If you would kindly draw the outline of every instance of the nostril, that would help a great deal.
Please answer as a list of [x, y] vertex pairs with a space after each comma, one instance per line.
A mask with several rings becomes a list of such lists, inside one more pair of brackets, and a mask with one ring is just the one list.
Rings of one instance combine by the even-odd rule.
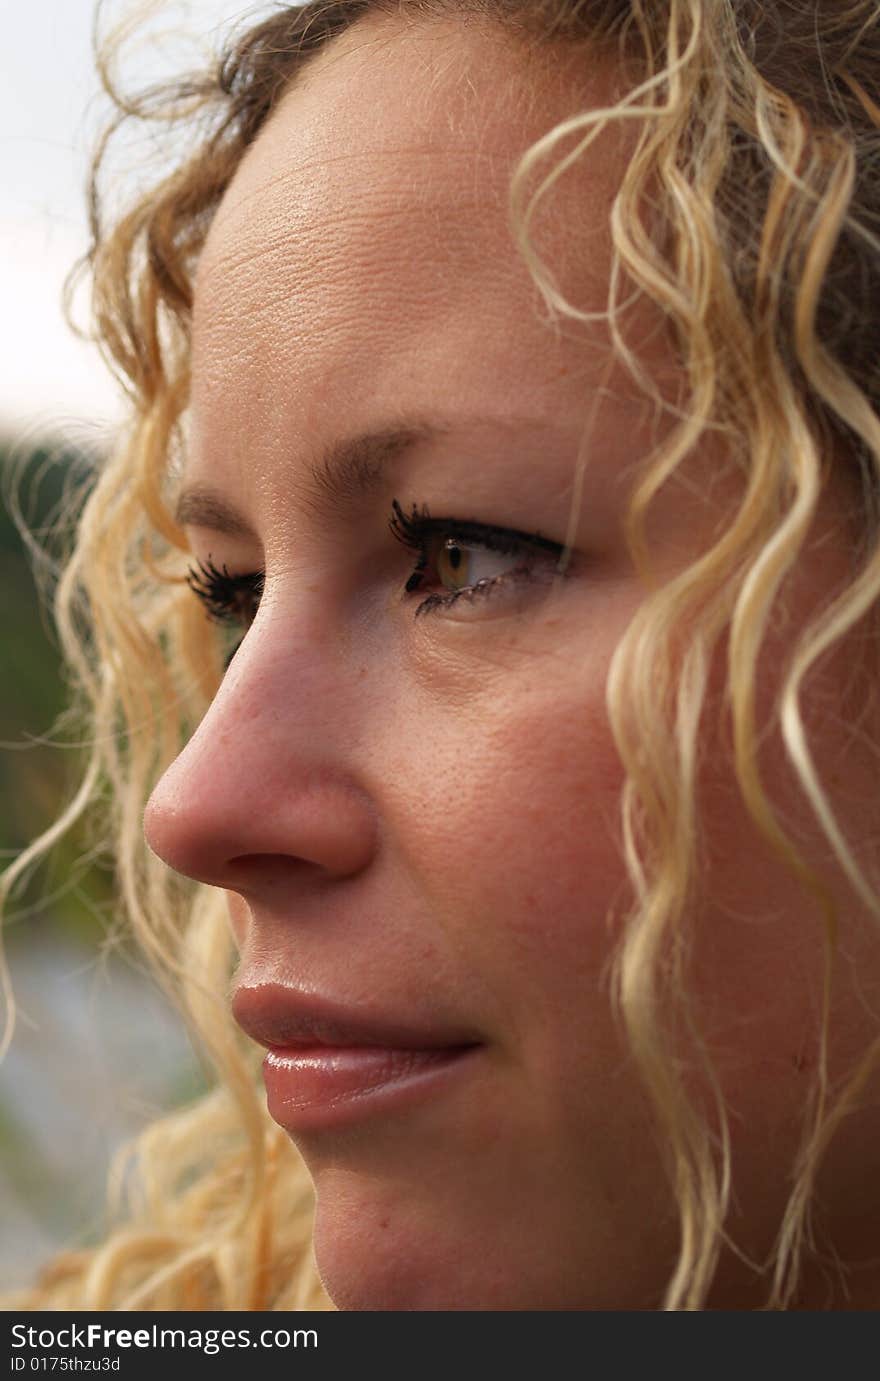
[[238, 890], [245, 891], [249, 881], [258, 882], [265, 888], [275, 879], [279, 885], [292, 876], [300, 877], [309, 873], [319, 874], [327, 871], [320, 863], [296, 856], [279, 853], [251, 853], [230, 857], [227, 866], [230, 878], [235, 880], [229, 884]]

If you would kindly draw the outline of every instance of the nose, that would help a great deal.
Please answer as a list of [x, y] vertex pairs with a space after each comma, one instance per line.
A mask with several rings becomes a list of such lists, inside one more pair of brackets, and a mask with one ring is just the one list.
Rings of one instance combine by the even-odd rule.
[[209, 709], [190, 741], [160, 779], [148, 802], [144, 818], [144, 834], [150, 849], [180, 874], [248, 896], [293, 866], [329, 877], [349, 877], [365, 868], [373, 855], [376, 838], [375, 807], [352, 765], [357, 736], [353, 698], [345, 695], [343, 676], [316, 642], [268, 656], [269, 629], [262, 640], [248, 638], [235, 657]]

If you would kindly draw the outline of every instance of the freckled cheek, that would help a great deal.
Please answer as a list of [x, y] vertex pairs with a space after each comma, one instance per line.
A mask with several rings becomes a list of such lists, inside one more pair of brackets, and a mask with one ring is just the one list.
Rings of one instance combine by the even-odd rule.
[[424, 858], [433, 858], [436, 872], [429, 885], [442, 897], [450, 938], [468, 966], [496, 993], [500, 1003], [529, 1011], [528, 1024], [555, 1018], [560, 999], [582, 1003], [585, 980], [594, 991], [614, 939], [607, 922], [608, 909], [624, 901], [625, 874], [619, 842], [618, 804], [623, 772], [606, 719], [601, 686], [574, 699], [566, 692], [497, 719], [491, 734], [462, 745], [468, 766], [455, 784], [455, 810], [448, 815], [444, 840], [426, 841]]

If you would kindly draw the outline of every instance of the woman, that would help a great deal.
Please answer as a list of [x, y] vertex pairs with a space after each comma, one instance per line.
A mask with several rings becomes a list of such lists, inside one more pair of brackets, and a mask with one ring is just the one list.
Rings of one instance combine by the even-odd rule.
[[[128, 1220], [102, 1248], [57, 1262], [30, 1302], [82, 1308], [639, 1309], [877, 1307], [878, 994], [877, 595], [880, 588], [880, 377], [877, 366], [880, 16], [876, 5], [545, 0], [426, 3], [324, 0], [278, 14], [245, 36], [210, 78], [177, 91], [180, 118], [205, 117], [194, 153], [111, 229], [95, 214], [94, 266], [99, 333], [132, 389], [132, 428], [88, 501], [59, 602], [61, 626], [99, 727], [81, 806], [109, 779], [120, 884], [135, 933], [177, 993], [219, 1074], [216, 1092], [149, 1130]], [[255, 1070], [264, 1048], [269, 1121]]]

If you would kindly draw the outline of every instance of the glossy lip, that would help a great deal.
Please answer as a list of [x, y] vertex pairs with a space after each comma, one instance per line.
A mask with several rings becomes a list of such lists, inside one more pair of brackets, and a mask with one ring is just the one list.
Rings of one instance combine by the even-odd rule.
[[315, 994], [275, 983], [241, 985], [232, 996], [232, 1011], [237, 1022], [248, 1035], [269, 1049], [263, 1066], [270, 1116], [292, 1135], [334, 1127], [403, 1106], [436, 1090], [485, 1046], [473, 1032], [364, 1011]]

